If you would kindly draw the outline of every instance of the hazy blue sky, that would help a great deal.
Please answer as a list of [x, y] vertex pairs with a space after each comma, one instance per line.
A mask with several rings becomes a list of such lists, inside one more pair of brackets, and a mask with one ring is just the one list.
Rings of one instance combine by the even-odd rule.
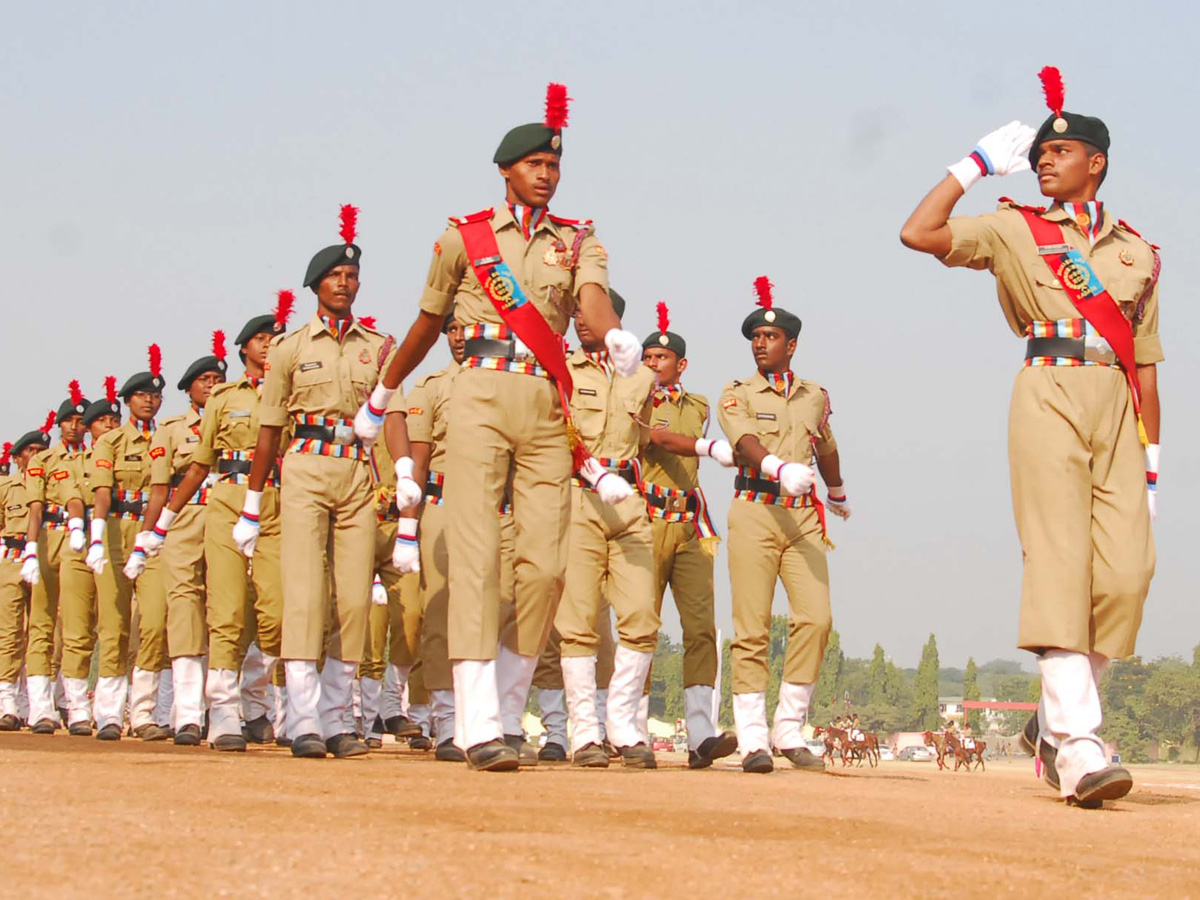
[[[1159, 562], [1139, 645], [1142, 654], [1188, 653], [1200, 639], [1197, 559], [1185, 521], [1200, 505], [1197, 407], [1187, 386], [1198, 384], [1195, 231], [1198, 68], [1193, 42], [1200, 24], [1194, 4], [1001, 5], [858, 3], [481, 4], [108, 2], [7, 3], [0, 52], [1, 270], [6, 287], [0, 405], [10, 436], [37, 426], [76, 376], [94, 398], [104, 377], [144, 369], [147, 343], [160, 342], [171, 386], [219, 326], [232, 336], [250, 315], [270, 310], [275, 289], [299, 286], [310, 254], [335, 240], [338, 203], [357, 203], [365, 265], [356, 311], [401, 334], [413, 317], [433, 244], [448, 216], [466, 214], [503, 198], [490, 155], [507, 127], [539, 118], [546, 81], [566, 82], [574, 99], [556, 213], [593, 219], [611, 256], [612, 282], [630, 302], [625, 324], [642, 335], [653, 327], [655, 301], [667, 300], [692, 357], [685, 385], [715, 400], [724, 384], [754, 367], [738, 324], [752, 306], [751, 279], [770, 274], [780, 302], [805, 320], [795, 371], [828, 387], [854, 518], [832, 524], [834, 619], [848, 653], [867, 656], [878, 640], [899, 664], [915, 664], [923, 640], [936, 631], [944, 664], [1024, 655], [1015, 649], [1021, 559], [1010, 509], [1006, 451], [1006, 404], [1024, 347], [1006, 328], [987, 274], [948, 270], [901, 247], [896, 233], [913, 205], [985, 133], [1017, 117], [1036, 126], [1045, 114], [1036, 73], [1046, 63], [1063, 68], [1069, 110], [1103, 116], [1112, 131], [1111, 172], [1101, 199], [1163, 249], [1161, 324], [1167, 360], [1160, 370], [1164, 415]], [[981, 213], [1001, 195], [1038, 200], [1029, 174], [981, 182], [959, 208]], [[706, 464], [704, 482], [723, 532], [732, 475]], [[732, 633], [725, 551], [718, 560], [718, 622]], [[170, 389], [164, 414], [183, 410], [183, 397]], [[424, 369], [445, 363], [440, 348]]]

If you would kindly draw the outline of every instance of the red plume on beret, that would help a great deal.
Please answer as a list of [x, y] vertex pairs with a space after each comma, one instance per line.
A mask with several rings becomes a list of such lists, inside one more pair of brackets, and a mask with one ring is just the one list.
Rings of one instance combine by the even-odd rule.
[[40, 430], [44, 433], [49, 433], [51, 429], [54, 425], [56, 420], [56, 412], [52, 410], [49, 412], [44, 424]]
[[558, 83], [550, 83], [547, 88], [545, 106], [545, 115], [544, 126], [556, 131], [567, 126], [568, 122], [570, 96], [568, 98], [566, 86]]
[[225, 333], [221, 330], [215, 330], [212, 335], [212, 354], [219, 360], [224, 361], [227, 354], [225, 340]]
[[5, 442], [0, 453], [0, 465], [8, 465], [11, 460], [11, 451], [13, 446], [12, 442]]
[[754, 282], [754, 289], [757, 295], [757, 305], [768, 310], [773, 307], [773, 295], [772, 293], [774, 285], [769, 281], [768, 277], [764, 275], [756, 278]]
[[104, 381], [104, 384], [106, 400], [110, 403], [115, 403], [117, 400], [116, 376], [107, 376]]
[[72, 380], [69, 384], [69, 392], [71, 404], [74, 406], [79, 406], [82, 402], [84, 398], [78, 380]]
[[374, 330], [376, 327], [376, 317], [372, 316], [364, 316], [357, 319], [366, 328]]
[[161, 368], [162, 360], [160, 347], [156, 343], [152, 343], [148, 349], [149, 370], [151, 375], [155, 377], [161, 376]]
[[358, 207], [348, 204], [343, 204], [340, 209], [340, 219], [341, 223], [340, 234], [345, 244], [352, 244], [355, 242], [356, 234], [357, 219], [359, 211]]
[[656, 306], [658, 330], [664, 334], [667, 332], [670, 324], [668, 307], [665, 302], [659, 301]]
[[286, 289], [277, 292], [277, 303], [274, 315], [276, 325], [281, 329], [285, 328], [294, 308], [295, 298], [293, 291]]
[[1061, 117], [1065, 101], [1065, 90], [1060, 70], [1052, 66], [1046, 66], [1038, 73], [1041, 81], [1047, 106], [1055, 115]]

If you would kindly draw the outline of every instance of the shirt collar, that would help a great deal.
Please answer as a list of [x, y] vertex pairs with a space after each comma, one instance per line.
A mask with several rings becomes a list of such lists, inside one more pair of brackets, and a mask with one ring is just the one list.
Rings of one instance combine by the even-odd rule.
[[[1110, 211], [1105, 208], [1102, 201], [1094, 200], [1087, 204], [1062, 203], [1056, 200], [1044, 214], [1043, 218], [1062, 224], [1073, 224], [1080, 233], [1093, 245], [1113, 231], [1115, 221]], [[1094, 226], [1092, 234], [1084, 227], [1077, 215], [1076, 207], [1087, 214], [1089, 226]], [[1098, 218], [1099, 224], [1095, 226]]]
[[[509, 226], [522, 230], [521, 222], [514, 213], [513, 208], [506, 201], [494, 210], [495, 230], [499, 230], [504, 227]], [[547, 230], [557, 234], [547, 208], [541, 208], [542, 214], [530, 231], [527, 241], [531, 239], [538, 231]]]
[[127, 423], [132, 431], [148, 439], [153, 435], [156, 430], [156, 423], [153, 419], [145, 423], [131, 416]]
[[82, 452], [84, 448], [84, 445], [82, 441], [76, 444], [69, 444], [64, 441], [60, 442], [64, 452], [71, 454], [77, 454]]

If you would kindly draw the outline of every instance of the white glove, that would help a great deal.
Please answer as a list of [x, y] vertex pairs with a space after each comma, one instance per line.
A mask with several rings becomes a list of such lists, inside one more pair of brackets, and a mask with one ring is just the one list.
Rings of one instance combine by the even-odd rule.
[[802, 463], [792, 462], [786, 462], [773, 454], [763, 458], [760, 469], [763, 473], [780, 482], [782, 494], [786, 496], [801, 496], [808, 493], [812, 488], [815, 482], [815, 473], [812, 468]]
[[93, 519], [90, 525], [90, 542], [85, 562], [95, 575], [100, 576], [109, 562], [105, 552], [104, 539], [106, 527], [106, 521]]
[[84, 531], [84, 520], [80, 517], [73, 517], [68, 520], [69, 536], [69, 547], [72, 551], [77, 553], [83, 551], [87, 543]]
[[828, 488], [826, 507], [833, 514], [838, 516], [844, 520], [848, 520], [851, 514], [851, 510], [848, 505], [844, 486], [832, 487]]
[[233, 539], [237, 547], [246, 557], [252, 558], [260, 532], [260, 525], [259, 518], [261, 507], [262, 492], [247, 490], [242, 513], [233, 529]]
[[632, 486], [624, 479], [608, 471], [593, 457], [589, 457], [581, 468], [580, 473], [596, 491], [603, 502], [614, 505], [633, 495], [634, 491]]
[[731, 446], [726, 440], [712, 440], [705, 438], [697, 438], [695, 445], [695, 449], [698, 456], [709, 456], [725, 467], [732, 467], [734, 463], [733, 451]]
[[23, 581], [32, 586], [37, 585], [40, 580], [40, 569], [37, 556], [37, 542], [27, 541], [23, 552], [21, 574]]
[[1031, 169], [1028, 154], [1036, 134], [1036, 130], [1015, 120], [980, 139], [973, 152], [962, 160], [948, 167], [948, 172], [957, 179], [965, 192], [985, 175], [1006, 175]]
[[1149, 512], [1152, 523], [1156, 520], [1157, 512], [1157, 482], [1159, 465], [1160, 449], [1160, 444], [1150, 444], [1145, 448]]
[[131, 581], [136, 581], [144, 572], [146, 565], [146, 552], [144, 548], [144, 538], [151, 532], [139, 532], [135, 540], [134, 547], [123, 569], [124, 576]]
[[407, 518], [401, 518], [398, 524], [397, 537], [393, 548], [392, 561], [395, 568], [402, 574], [407, 574], [420, 571], [419, 550], [419, 544], [416, 536], [417, 532], [418, 520]]
[[150, 558], [156, 557], [164, 545], [169, 529], [177, 514], [164, 507], [153, 530], [142, 534], [144, 538], [143, 545], [146, 555]]
[[605, 344], [613, 361], [618, 374], [627, 377], [633, 375], [641, 364], [643, 351], [640, 340], [633, 333], [617, 328], [609, 330], [604, 337]]
[[372, 588], [371, 599], [373, 605], [386, 607], [388, 602], [388, 595], [386, 587], [383, 584], [378, 574], [376, 574], [374, 580]]
[[367, 400], [356, 414], [354, 422], [354, 429], [356, 436], [360, 438], [364, 444], [369, 447], [376, 441], [382, 428], [385, 413], [390, 400], [394, 393], [394, 389], [387, 389], [380, 380], [375, 386]]
[[399, 510], [405, 510], [419, 505], [424, 497], [424, 492], [421, 486], [417, 484], [413, 478], [413, 460], [409, 457], [403, 457], [395, 461], [396, 487], [396, 505]]

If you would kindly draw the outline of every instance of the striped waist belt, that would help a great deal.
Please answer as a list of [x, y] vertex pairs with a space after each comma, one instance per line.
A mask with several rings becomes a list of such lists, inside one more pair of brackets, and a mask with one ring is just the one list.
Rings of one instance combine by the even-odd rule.
[[538, 362], [532, 351], [505, 325], [476, 323], [464, 327], [465, 342], [463, 368], [479, 368], [533, 375], [545, 378], [549, 377], [546, 371]]
[[693, 522], [702, 502], [696, 491], [669, 488], [645, 481], [643, 490], [650, 517], [673, 522]]
[[369, 453], [355, 435], [353, 420], [312, 415], [296, 415], [293, 438], [286, 452], [351, 459], [357, 461], [368, 460]]
[[[427, 477], [425, 499], [427, 504], [438, 506], [443, 505], [443, 491], [445, 480], [444, 473], [430, 471]], [[511, 499], [507, 496], [502, 500], [499, 510], [499, 515], [510, 515], [512, 511]]]
[[774, 505], [789, 509], [810, 507], [814, 505], [812, 493], [792, 498], [782, 495], [779, 482], [762, 477], [761, 473], [753, 467], [739, 467], [734, 483], [736, 499], [768, 505]]
[[65, 507], [56, 504], [46, 503], [43, 508], [42, 519], [43, 526], [47, 526], [59, 529], [65, 528], [69, 515]]
[[0, 554], [0, 560], [7, 561], [19, 561], [23, 553], [25, 542], [24, 538], [18, 537], [3, 537], [3, 548]]
[[[253, 459], [253, 451], [222, 450], [219, 455], [217, 463], [217, 470], [219, 477], [219, 483], [226, 484], [242, 485], [247, 483]], [[279, 466], [276, 462], [269, 471], [265, 487], [276, 487], [279, 483]]]
[[1099, 366], [1114, 367], [1118, 365], [1115, 352], [1109, 343], [1084, 319], [1063, 319], [1061, 320], [1031, 322], [1027, 330], [1027, 346], [1025, 366]]
[[[622, 478], [639, 490], [641, 485], [640, 464], [636, 458], [624, 459], [595, 457], [596, 461], [600, 463], [607, 471]], [[572, 485], [594, 493], [596, 489], [589, 485], [586, 480], [577, 475], [572, 475]]]
[[110, 517], [118, 517], [124, 520], [136, 520], [141, 517], [148, 502], [148, 493], [139, 491], [113, 491], [113, 500], [109, 513]]
[[[187, 501], [189, 505], [207, 505], [210, 487], [207, 478], [200, 488], [193, 494], [191, 498]], [[182, 483], [186, 476], [186, 469], [172, 477], [170, 484], [172, 488], [178, 488]]]

